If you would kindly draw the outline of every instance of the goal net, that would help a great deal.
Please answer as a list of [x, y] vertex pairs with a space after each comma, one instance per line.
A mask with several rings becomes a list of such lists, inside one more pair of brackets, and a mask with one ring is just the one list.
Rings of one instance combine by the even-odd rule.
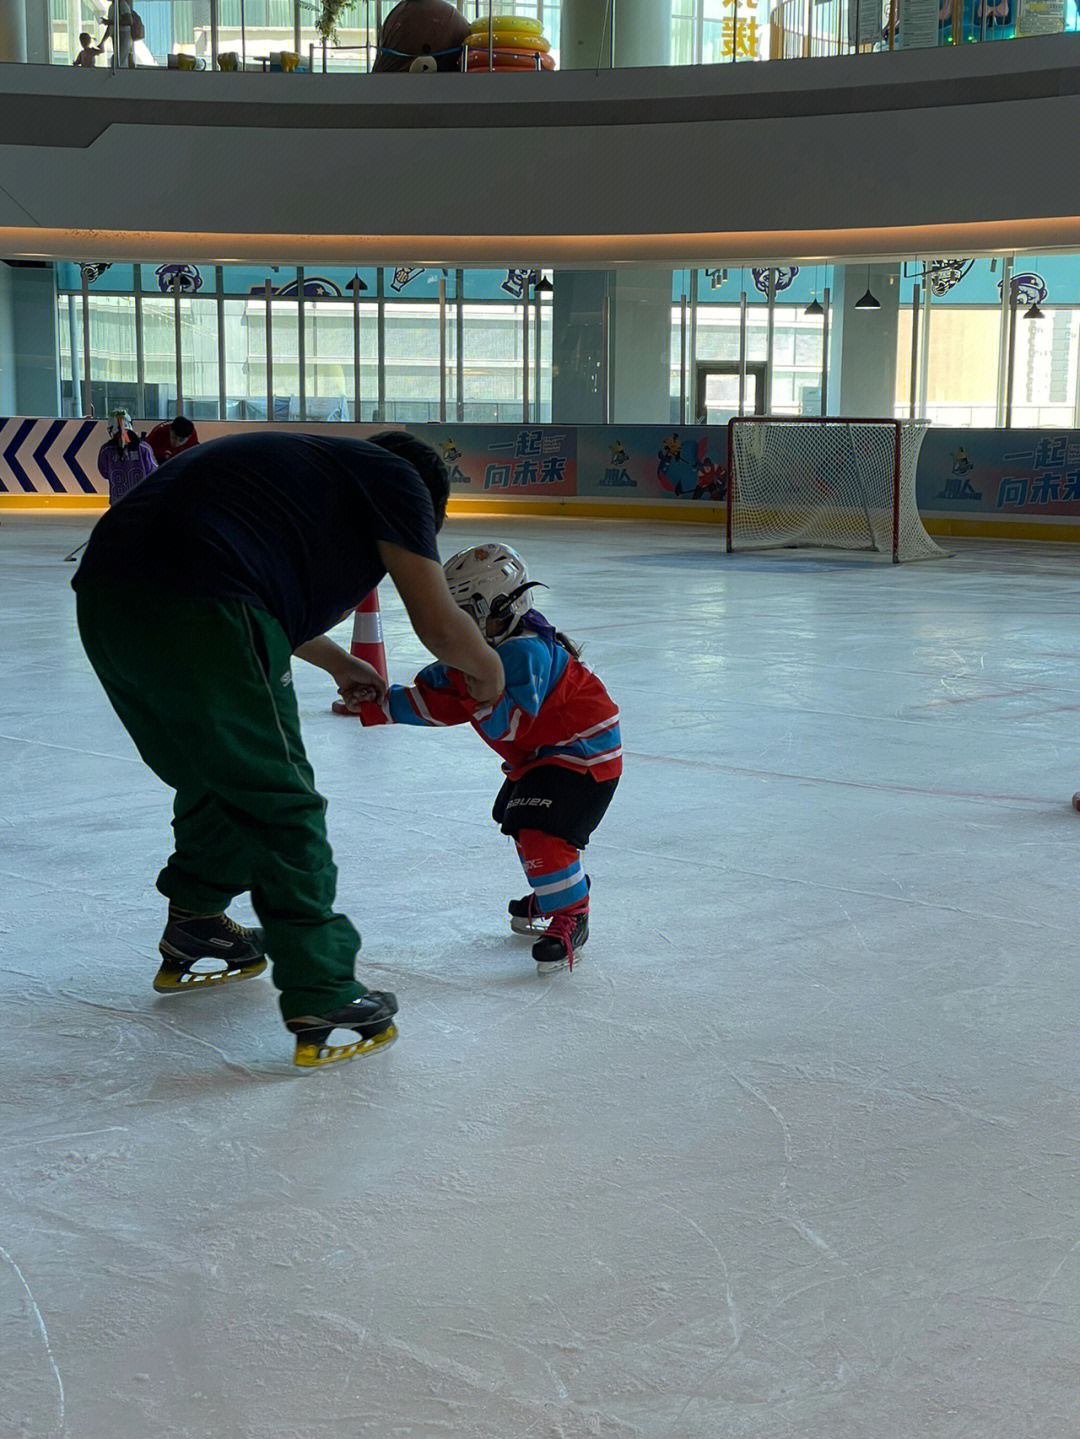
[[875, 419], [753, 417], [732, 418], [728, 427], [728, 551], [783, 547], [807, 547], [870, 550], [890, 554], [894, 563], [946, 556], [923, 527], [916, 503], [916, 467], [928, 422]]

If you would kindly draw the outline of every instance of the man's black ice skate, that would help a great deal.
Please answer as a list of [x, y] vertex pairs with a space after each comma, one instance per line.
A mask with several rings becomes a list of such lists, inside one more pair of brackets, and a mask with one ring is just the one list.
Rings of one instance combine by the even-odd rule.
[[[522, 935], [539, 936], [546, 933], [548, 916], [541, 911], [534, 892], [530, 893], [519, 900], [511, 900], [508, 904], [511, 931]], [[591, 878], [586, 874], [586, 885], [591, 889]]]
[[588, 939], [589, 929], [588, 919], [589, 901], [585, 899], [577, 904], [557, 911], [551, 916], [545, 932], [532, 947], [532, 954], [539, 973], [553, 972], [566, 967], [572, 971], [576, 954]]
[[287, 1021], [287, 1027], [296, 1039], [295, 1064], [302, 1067], [317, 1067], [371, 1051], [392, 1044], [399, 1034], [392, 1018], [398, 1009], [397, 997], [391, 992], [369, 991], [346, 1006], [320, 1015], [305, 1015]]
[[152, 985], [156, 992], [166, 994], [189, 993], [260, 975], [266, 968], [264, 935], [262, 930], [244, 928], [223, 913], [209, 916], [170, 917], [159, 945], [162, 963]]

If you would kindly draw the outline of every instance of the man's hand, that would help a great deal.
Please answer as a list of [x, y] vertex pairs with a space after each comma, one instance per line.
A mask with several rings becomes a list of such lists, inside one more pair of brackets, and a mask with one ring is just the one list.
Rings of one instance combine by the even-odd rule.
[[343, 701], [350, 712], [358, 712], [362, 703], [380, 703], [386, 696], [387, 684], [373, 666], [351, 655], [324, 634], [306, 642], [293, 651], [296, 656], [322, 669], [332, 677], [337, 685]]
[[374, 667], [364, 661], [350, 655], [343, 655], [332, 673], [337, 684], [341, 699], [350, 712], [358, 714], [363, 703], [379, 703], [386, 697], [387, 685]]

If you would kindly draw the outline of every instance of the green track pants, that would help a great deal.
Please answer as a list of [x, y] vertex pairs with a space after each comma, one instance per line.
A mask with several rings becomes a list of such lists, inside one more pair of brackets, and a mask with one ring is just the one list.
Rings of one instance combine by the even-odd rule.
[[346, 917], [332, 911], [337, 873], [326, 834], [324, 806], [303, 748], [292, 681], [290, 644], [282, 628], [267, 613], [241, 602], [161, 592], [142, 584], [86, 582], [77, 591], [78, 624], [84, 648], [114, 708], [148, 766], [173, 789], [175, 850], [158, 878], [157, 888], [178, 907], [205, 914], [220, 912], [236, 895], [249, 890], [262, 927], [284, 1019], [336, 1009], [367, 991], [353, 976], [360, 936]]

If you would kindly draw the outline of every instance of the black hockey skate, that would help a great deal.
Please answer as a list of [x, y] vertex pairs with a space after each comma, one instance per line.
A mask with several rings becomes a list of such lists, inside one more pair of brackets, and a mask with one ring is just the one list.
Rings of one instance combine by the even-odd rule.
[[320, 1015], [305, 1015], [286, 1021], [287, 1027], [296, 1039], [294, 1063], [301, 1067], [316, 1067], [369, 1052], [393, 1043], [399, 1034], [392, 1018], [398, 1010], [397, 997], [391, 992], [369, 991], [346, 1006]]
[[546, 931], [546, 918], [540, 910], [534, 893], [530, 893], [519, 900], [511, 900], [508, 905], [511, 931], [518, 934], [538, 936]]
[[[540, 909], [534, 891], [518, 900], [511, 900], [508, 904], [508, 912], [510, 916], [510, 927], [513, 932], [521, 935], [540, 936], [547, 932], [547, 922], [550, 916], [544, 914]], [[591, 889], [591, 878], [586, 874], [586, 886]]]
[[589, 931], [589, 900], [585, 899], [577, 904], [557, 911], [551, 916], [545, 932], [532, 947], [532, 954], [539, 973], [553, 972], [564, 968], [573, 969], [576, 954], [588, 939]]
[[264, 938], [262, 929], [245, 929], [223, 913], [218, 915], [170, 918], [160, 942], [161, 966], [153, 982], [154, 991], [165, 994], [189, 993], [256, 976], [266, 969]]

